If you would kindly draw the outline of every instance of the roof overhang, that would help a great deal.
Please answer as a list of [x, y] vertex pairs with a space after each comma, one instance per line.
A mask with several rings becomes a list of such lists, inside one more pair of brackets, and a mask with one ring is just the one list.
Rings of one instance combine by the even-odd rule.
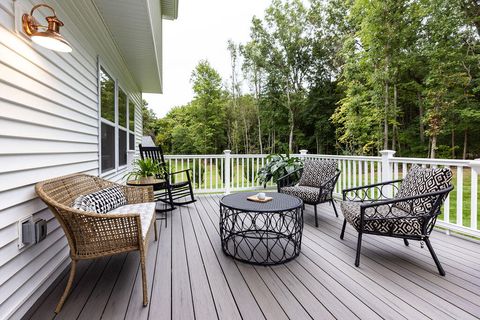
[[127, 0], [92, 0], [96, 6], [126, 63], [141, 91], [151, 93], [162, 93], [162, 19], [175, 20], [178, 15], [178, 0], [139, 0], [135, 1]]

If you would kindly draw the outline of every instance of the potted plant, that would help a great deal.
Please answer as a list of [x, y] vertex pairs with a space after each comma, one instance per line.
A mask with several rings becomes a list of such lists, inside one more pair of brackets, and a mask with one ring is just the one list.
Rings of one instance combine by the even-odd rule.
[[266, 157], [267, 164], [263, 167], [258, 170], [257, 175], [257, 180], [266, 187], [266, 185], [272, 178], [274, 183], [281, 177], [298, 169], [303, 168], [303, 163], [301, 159], [297, 157], [290, 157], [289, 154], [284, 155], [282, 154], [272, 154]]
[[130, 172], [126, 174], [126, 179], [133, 179], [138, 181], [141, 183], [147, 183], [151, 182], [155, 179], [157, 175], [163, 175], [166, 171], [165, 166], [160, 164], [159, 162], [155, 161], [150, 158], [146, 158], [144, 159], [136, 159], [133, 163], [134, 169]]

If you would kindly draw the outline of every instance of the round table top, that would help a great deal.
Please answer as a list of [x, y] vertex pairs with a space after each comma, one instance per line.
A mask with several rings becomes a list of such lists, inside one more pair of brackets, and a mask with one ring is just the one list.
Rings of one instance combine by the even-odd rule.
[[221, 205], [234, 209], [243, 211], [262, 212], [275, 212], [291, 210], [302, 206], [303, 202], [301, 199], [290, 195], [274, 192], [269, 192], [265, 193], [267, 197], [273, 197], [271, 201], [263, 203], [248, 200], [247, 197], [257, 194], [259, 192], [243, 192], [226, 195], [220, 200]]
[[163, 179], [152, 179], [147, 181], [133, 180], [129, 180], [125, 183], [128, 185], [131, 186], [152, 186], [165, 183], [165, 180]]

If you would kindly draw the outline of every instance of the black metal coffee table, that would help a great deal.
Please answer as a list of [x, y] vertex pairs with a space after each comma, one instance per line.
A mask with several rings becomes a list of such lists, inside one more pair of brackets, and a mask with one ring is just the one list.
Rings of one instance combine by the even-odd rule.
[[248, 201], [247, 197], [257, 193], [238, 193], [224, 196], [220, 202], [220, 233], [223, 252], [237, 260], [258, 265], [273, 265], [287, 262], [297, 257], [300, 252], [303, 227], [303, 203], [301, 199], [286, 194], [276, 193], [266, 193], [267, 196], [273, 197], [273, 201], [262, 203]]

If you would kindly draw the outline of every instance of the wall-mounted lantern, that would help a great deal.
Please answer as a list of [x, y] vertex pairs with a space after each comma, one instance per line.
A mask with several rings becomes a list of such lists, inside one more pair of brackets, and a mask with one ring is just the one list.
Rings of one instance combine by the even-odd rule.
[[[23, 30], [34, 42], [46, 48], [57, 51], [64, 52], [71, 52], [72, 50], [71, 46], [68, 41], [64, 39], [59, 30], [61, 26], [64, 26], [64, 23], [58, 19], [53, 8], [45, 4], [40, 4], [33, 7], [30, 14], [23, 14], [22, 19]], [[34, 11], [40, 7], [44, 7], [48, 8], [53, 12], [53, 16], [47, 16], [46, 19], [48, 26], [41, 25], [33, 16]]]

